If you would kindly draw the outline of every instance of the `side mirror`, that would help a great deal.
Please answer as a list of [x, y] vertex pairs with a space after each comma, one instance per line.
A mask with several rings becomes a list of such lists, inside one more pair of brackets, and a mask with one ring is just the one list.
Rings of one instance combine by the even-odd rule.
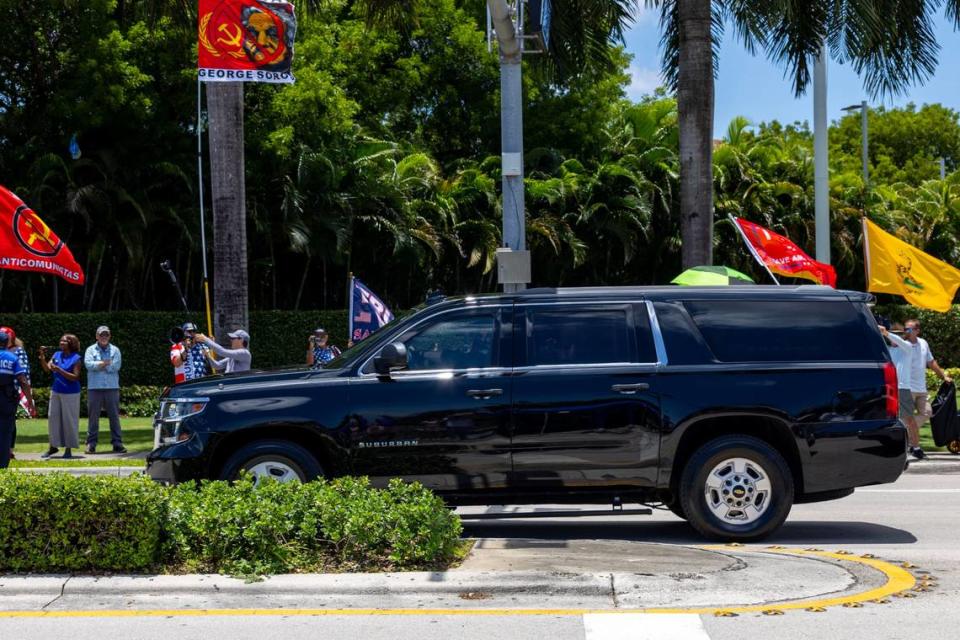
[[374, 357], [374, 369], [379, 376], [389, 376], [391, 371], [397, 369], [402, 369], [407, 367], [407, 350], [404, 344], [400, 342], [394, 342], [383, 347], [378, 356]]

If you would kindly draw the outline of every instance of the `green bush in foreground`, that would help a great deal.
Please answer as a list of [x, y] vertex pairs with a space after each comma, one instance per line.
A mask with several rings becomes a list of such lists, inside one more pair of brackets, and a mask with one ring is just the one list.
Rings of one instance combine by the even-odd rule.
[[248, 478], [236, 483], [210, 482], [166, 488], [145, 477], [75, 477], [60, 473], [37, 475], [0, 471], [0, 569], [25, 572], [77, 571], [138, 571], [155, 570], [219, 572], [244, 575], [325, 570], [434, 568], [445, 566], [459, 551], [460, 520], [439, 498], [418, 484], [406, 484], [396, 479], [385, 489], [373, 489], [365, 478], [345, 478], [301, 484], [264, 483], [256, 489]]
[[136, 571], [154, 566], [159, 558], [166, 511], [166, 490], [145, 477], [120, 478], [103, 476], [95, 477], [75, 477], [64, 474], [37, 475], [0, 471], [0, 569], [17, 571], [110, 570]]
[[459, 518], [438, 498], [419, 484], [406, 484], [396, 479], [384, 490], [371, 489], [366, 478], [345, 478], [330, 482], [320, 481], [302, 485], [267, 483], [255, 489], [248, 479], [232, 486], [224, 482], [205, 482], [198, 488], [185, 484], [172, 491], [169, 509], [169, 537], [173, 559], [190, 570], [246, 574], [307, 571], [325, 568], [406, 569], [426, 567], [449, 561], [456, 553], [461, 527]]

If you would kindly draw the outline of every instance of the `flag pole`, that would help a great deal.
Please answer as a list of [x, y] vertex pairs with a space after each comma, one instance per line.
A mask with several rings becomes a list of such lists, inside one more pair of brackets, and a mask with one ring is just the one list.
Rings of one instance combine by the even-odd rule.
[[865, 261], [864, 259], [865, 279], [865, 290], [869, 291], [871, 281], [870, 278], [870, 263], [869, 240], [867, 224], [867, 218], [865, 215], [861, 217], [862, 224], [863, 244]]
[[348, 339], [347, 343], [349, 347], [353, 341], [353, 319], [354, 315], [353, 310], [353, 300], [354, 276], [352, 272], [348, 272], [348, 288], [347, 292], [348, 302]]
[[739, 233], [739, 234], [744, 241], [754, 258], [762, 265], [773, 280], [775, 284], [780, 285], [778, 280], [769, 268], [768, 266], [757, 253], [752, 244], [746, 236], [736, 219], [728, 213], [728, 218]]
[[202, 252], [203, 280], [207, 330], [207, 335], [213, 336], [212, 318], [210, 302], [206, 244], [205, 235], [204, 194], [204, 187], [202, 163], [203, 158], [202, 151], [202, 140], [201, 81], [198, 73], [197, 80], [197, 119], [196, 123], [197, 133], [197, 147], [200, 223], [200, 229]]

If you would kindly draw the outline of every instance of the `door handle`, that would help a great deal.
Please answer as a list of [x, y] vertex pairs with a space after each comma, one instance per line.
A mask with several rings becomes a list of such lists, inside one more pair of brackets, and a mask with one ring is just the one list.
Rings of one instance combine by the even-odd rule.
[[495, 396], [499, 396], [503, 394], [503, 390], [498, 388], [492, 388], [494, 389], [470, 390], [466, 392], [468, 396], [478, 399], [488, 399]]
[[634, 384], [618, 384], [612, 385], [611, 390], [626, 395], [631, 395], [639, 391], [649, 390], [649, 383], [636, 383]]

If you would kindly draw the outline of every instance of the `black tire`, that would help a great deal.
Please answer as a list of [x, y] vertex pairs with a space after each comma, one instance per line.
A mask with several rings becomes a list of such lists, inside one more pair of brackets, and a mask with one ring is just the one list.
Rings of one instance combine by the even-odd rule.
[[254, 467], [275, 465], [276, 470], [285, 469], [294, 472], [296, 481], [303, 482], [312, 480], [322, 475], [321, 465], [312, 454], [300, 445], [289, 442], [273, 440], [264, 440], [247, 444], [232, 455], [223, 466], [220, 479], [235, 481], [243, 471], [250, 472]]
[[[740, 435], [732, 435], [718, 438], [707, 443], [694, 452], [682, 471], [680, 487], [680, 505], [688, 521], [698, 533], [710, 539], [732, 541], [749, 541], [761, 539], [776, 531], [786, 519], [792, 507], [794, 495], [793, 476], [783, 456], [767, 443], [755, 437]], [[717, 516], [708, 505], [706, 481], [716, 467], [733, 458], [747, 459], [751, 468], [741, 482], [737, 480], [732, 488], [740, 492], [724, 497], [717, 492], [714, 497], [723, 500], [756, 496], [755, 501], [761, 512], [754, 520], [742, 524]], [[743, 487], [753, 487], [754, 475], [758, 473], [770, 483], [770, 492], [746, 493]], [[732, 507], [730, 513], [749, 512]], [[734, 475], [727, 480], [734, 481]], [[739, 503], [747, 503], [746, 498]], [[764, 493], [762, 500], [759, 493]]]

